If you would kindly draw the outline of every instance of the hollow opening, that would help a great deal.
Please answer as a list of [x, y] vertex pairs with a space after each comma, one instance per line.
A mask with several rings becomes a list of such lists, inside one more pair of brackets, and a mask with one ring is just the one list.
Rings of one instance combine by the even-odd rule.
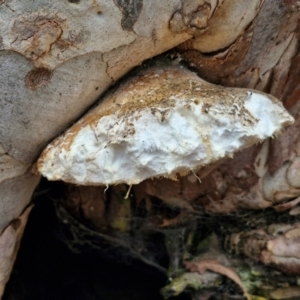
[[[161, 272], [146, 264], [132, 258], [124, 259], [117, 257], [118, 253], [108, 253], [101, 248], [101, 244], [97, 244], [99, 251], [93, 247], [86, 246], [81, 248], [81, 253], [73, 253], [62, 239], [67, 237], [62, 226], [63, 220], [59, 220], [54, 203], [58, 197], [61, 197], [63, 187], [62, 183], [51, 183], [44, 179], [35, 193], [34, 206], [28, 221], [14, 268], [4, 294], [3, 300], [11, 300], [15, 299], [24, 300], [71, 300], [112, 300], [116, 299], [129, 300], [139, 299], [152, 300], [163, 300], [160, 291], [168, 282], [168, 278]], [[180, 300], [190, 299], [188, 293], [169, 299]], [[168, 264], [166, 256], [163, 263]]]

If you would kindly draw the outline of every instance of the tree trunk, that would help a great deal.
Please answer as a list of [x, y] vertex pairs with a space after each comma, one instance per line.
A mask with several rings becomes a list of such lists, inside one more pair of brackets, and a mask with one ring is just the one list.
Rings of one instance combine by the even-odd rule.
[[[279, 137], [239, 152], [231, 159], [226, 159], [209, 167], [175, 181], [165, 179], [148, 180], [132, 188], [136, 202], [140, 203], [146, 199], [159, 199], [168, 205], [170, 199], [175, 199], [175, 206], [180, 207], [182, 217], [189, 219], [192, 214], [182, 203], [201, 208], [201, 213], [213, 215], [233, 214], [240, 210], [259, 210], [271, 207], [278, 211], [286, 211], [291, 215], [298, 214], [297, 205], [300, 194], [299, 163], [299, 75], [299, 5], [297, 1], [265, 0], [258, 1], [236, 0], [211, 1], [207, 0], [131, 1], [116, 0], [112, 1], [31, 1], [21, 4], [16, 0], [0, 1], [0, 69], [0, 84], [2, 91], [0, 99], [0, 159], [1, 163], [0, 190], [0, 248], [7, 257], [4, 264], [0, 265], [1, 283], [4, 289], [18, 248], [16, 241], [13, 251], [4, 249], [8, 234], [17, 241], [21, 238], [20, 230], [13, 227], [17, 219], [24, 225], [33, 192], [40, 180], [40, 175], [36, 175], [33, 165], [47, 144], [78, 120], [104, 92], [132, 69], [148, 59], [170, 50], [169, 56], [184, 61], [201, 77], [209, 82], [229, 87], [239, 87], [255, 89], [272, 95], [281, 100], [285, 107], [295, 117], [295, 123], [282, 132]], [[220, 234], [230, 241], [234, 239], [233, 235], [244, 234], [239, 253], [288, 273], [300, 274], [300, 255], [288, 253], [293, 259], [287, 260], [284, 253], [271, 250], [271, 243], [284, 247], [289, 243], [296, 244], [298, 234], [288, 238], [288, 234], [298, 226], [290, 224], [283, 237], [267, 232], [270, 225], [267, 221], [262, 227], [254, 226], [265, 241], [262, 247], [250, 231], [246, 233], [238, 226]], [[110, 221], [99, 220], [96, 216], [86, 216], [100, 232], [107, 224], [117, 230], [127, 230], [126, 224], [119, 225], [117, 211], [123, 217], [128, 211], [128, 207], [118, 207], [118, 201], [111, 200], [116, 206], [114, 210], [104, 213], [102, 205], [97, 198], [98, 211]], [[158, 225], [167, 228], [177, 226], [180, 221], [165, 218]], [[254, 256], [246, 250], [250, 240], [258, 255]], [[83, 211], [96, 204], [91, 200]], [[118, 195], [118, 187], [114, 187], [111, 194]], [[234, 247], [233, 242], [229, 242], [228, 252]], [[76, 203], [76, 210], [83, 203]], [[201, 178], [201, 184], [194, 178]]]

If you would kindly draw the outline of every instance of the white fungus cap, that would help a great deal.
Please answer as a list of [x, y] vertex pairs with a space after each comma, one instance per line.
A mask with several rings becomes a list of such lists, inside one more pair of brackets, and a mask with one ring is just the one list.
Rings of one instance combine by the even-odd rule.
[[283, 127], [292, 123], [293, 119], [286, 111], [280, 102], [271, 96], [257, 91], [237, 88], [227, 88], [207, 83], [192, 72], [182, 67], [174, 67], [152, 68], [127, 81], [117, 89], [109, 93], [101, 103], [61, 136], [48, 145], [39, 159], [37, 165], [39, 172], [50, 180], [59, 180], [82, 185], [108, 185], [121, 183], [136, 184], [148, 178], [161, 176], [175, 178], [177, 173], [184, 174], [226, 156], [231, 156], [235, 152], [274, 135], [279, 132]]

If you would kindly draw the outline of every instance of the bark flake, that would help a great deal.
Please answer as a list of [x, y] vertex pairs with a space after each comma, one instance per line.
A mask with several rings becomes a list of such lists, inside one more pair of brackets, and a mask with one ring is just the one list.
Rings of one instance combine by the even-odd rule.
[[124, 30], [128, 31], [132, 31], [134, 25], [138, 19], [139, 16], [142, 10], [143, 5], [143, 1], [141, 0], [114, 0], [114, 1], [117, 7], [118, 6], [121, 11], [123, 16], [121, 21], [121, 25]]

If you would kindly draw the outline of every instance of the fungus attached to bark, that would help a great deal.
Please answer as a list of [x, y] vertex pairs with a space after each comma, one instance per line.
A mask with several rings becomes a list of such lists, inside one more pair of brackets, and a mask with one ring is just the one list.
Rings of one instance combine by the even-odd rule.
[[101, 103], [61, 136], [48, 145], [38, 161], [38, 171], [50, 180], [59, 180], [82, 185], [108, 185], [121, 183], [136, 184], [147, 178], [162, 176], [172, 178], [208, 164], [226, 156], [231, 156], [235, 152], [277, 134], [283, 127], [292, 123], [293, 119], [285, 110], [280, 102], [273, 97], [253, 90], [237, 88], [227, 88], [207, 83], [192, 72], [180, 66], [170, 66], [168, 67], [153, 67], [125, 81], [106, 95]]

